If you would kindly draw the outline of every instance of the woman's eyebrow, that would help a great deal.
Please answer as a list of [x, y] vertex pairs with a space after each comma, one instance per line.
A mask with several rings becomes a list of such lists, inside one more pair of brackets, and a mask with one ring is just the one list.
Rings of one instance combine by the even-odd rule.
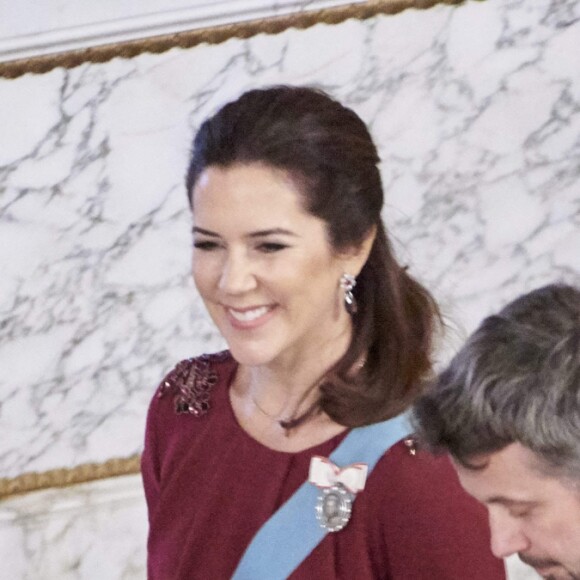
[[254, 231], [247, 235], [252, 238], [258, 237], [262, 237], [272, 235], [285, 235], [294, 237], [298, 237], [298, 235], [292, 231], [281, 228], [271, 228], [273, 229], [262, 230]]
[[192, 231], [193, 233], [197, 233], [212, 237], [218, 237], [220, 236], [216, 233], [199, 227], [193, 226]]
[[[299, 237], [298, 234], [286, 229], [282, 228], [270, 228], [272, 229], [260, 230], [254, 231], [247, 234], [247, 237], [251, 238], [266, 237], [272, 235], [283, 235], [295, 237]], [[196, 233], [210, 237], [221, 237], [218, 233], [196, 226], [195, 225], [192, 229], [192, 233]]]

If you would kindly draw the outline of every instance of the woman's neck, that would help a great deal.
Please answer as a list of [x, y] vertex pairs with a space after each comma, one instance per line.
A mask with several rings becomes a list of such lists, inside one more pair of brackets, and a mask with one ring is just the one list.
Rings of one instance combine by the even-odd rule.
[[[317, 407], [320, 394], [319, 388], [321, 381], [329, 369], [333, 367], [347, 349], [350, 341], [350, 333], [339, 340], [334, 340], [332, 345], [323, 346], [316, 351], [305, 354], [292, 360], [276, 360], [269, 364], [256, 366], [240, 365], [232, 385], [230, 395], [234, 411], [241, 426], [253, 437], [265, 445], [277, 450], [297, 452], [322, 442], [344, 430], [344, 426], [337, 424]], [[296, 424], [293, 428], [285, 428], [284, 426]]]
[[319, 386], [322, 379], [346, 352], [351, 339], [351, 330], [350, 326], [323, 344], [319, 344], [316, 348], [304, 349], [299, 353], [294, 353], [279, 357], [267, 364], [256, 366], [240, 365], [239, 374], [239, 385], [246, 390], [246, 396], [251, 399], [257, 400], [262, 407], [272, 414], [291, 414], [296, 411], [303, 410], [319, 398]]

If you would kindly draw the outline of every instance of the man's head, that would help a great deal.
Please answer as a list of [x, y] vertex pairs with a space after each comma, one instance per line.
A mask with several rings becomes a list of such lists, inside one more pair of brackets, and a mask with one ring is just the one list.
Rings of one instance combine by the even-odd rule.
[[580, 290], [565, 285], [551, 285], [529, 293], [512, 302], [496, 315], [486, 319], [441, 374], [428, 394], [419, 400], [415, 408], [415, 418], [420, 437], [432, 448], [447, 450], [454, 460], [461, 482], [468, 492], [488, 506], [490, 518], [493, 551], [500, 558], [516, 553], [547, 578], [560, 579], [580, 578]]

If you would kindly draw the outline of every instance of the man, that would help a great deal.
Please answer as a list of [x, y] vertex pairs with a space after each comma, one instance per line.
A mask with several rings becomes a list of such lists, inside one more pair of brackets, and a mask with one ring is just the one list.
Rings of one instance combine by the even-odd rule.
[[486, 318], [436, 381], [431, 391], [419, 400], [415, 408], [415, 418], [419, 437], [430, 447], [451, 453], [460, 480], [465, 490], [488, 507], [493, 553], [501, 559], [517, 552], [522, 561], [534, 567], [541, 576], [552, 580], [580, 579], [580, 290], [566, 285], [551, 285], [531, 292], [515, 300], [494, 316]]

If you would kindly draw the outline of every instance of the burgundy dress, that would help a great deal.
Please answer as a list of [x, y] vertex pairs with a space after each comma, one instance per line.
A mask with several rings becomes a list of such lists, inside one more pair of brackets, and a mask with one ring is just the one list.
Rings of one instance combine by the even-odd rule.
[[[288, 453], [271, 450], [250, 437], [238, 424], [229, 401], [228, 389], [237, 365], [227, 352], [181, 362], [162, 382], [151, 404], [148, 417], [142, 472], [149, 513], [148, 576], [150, 580], [217, 580], [230, 578], [255, 533], [307, 478], [311, 455], [328, 456], [344, 438], [344, 433], [322, 444], [298, 453]], [[416, 580], [505, 580], [504, 564], [490, 554], [488, 529], [485, 510], [464, 493], [448, 460], [441, 457], [437, 458], [399, 442], [380, 459], [354, 504], [351, 520], [342, 531], [328, 534], [291, 576], [292, 580], [371, 579]]]

